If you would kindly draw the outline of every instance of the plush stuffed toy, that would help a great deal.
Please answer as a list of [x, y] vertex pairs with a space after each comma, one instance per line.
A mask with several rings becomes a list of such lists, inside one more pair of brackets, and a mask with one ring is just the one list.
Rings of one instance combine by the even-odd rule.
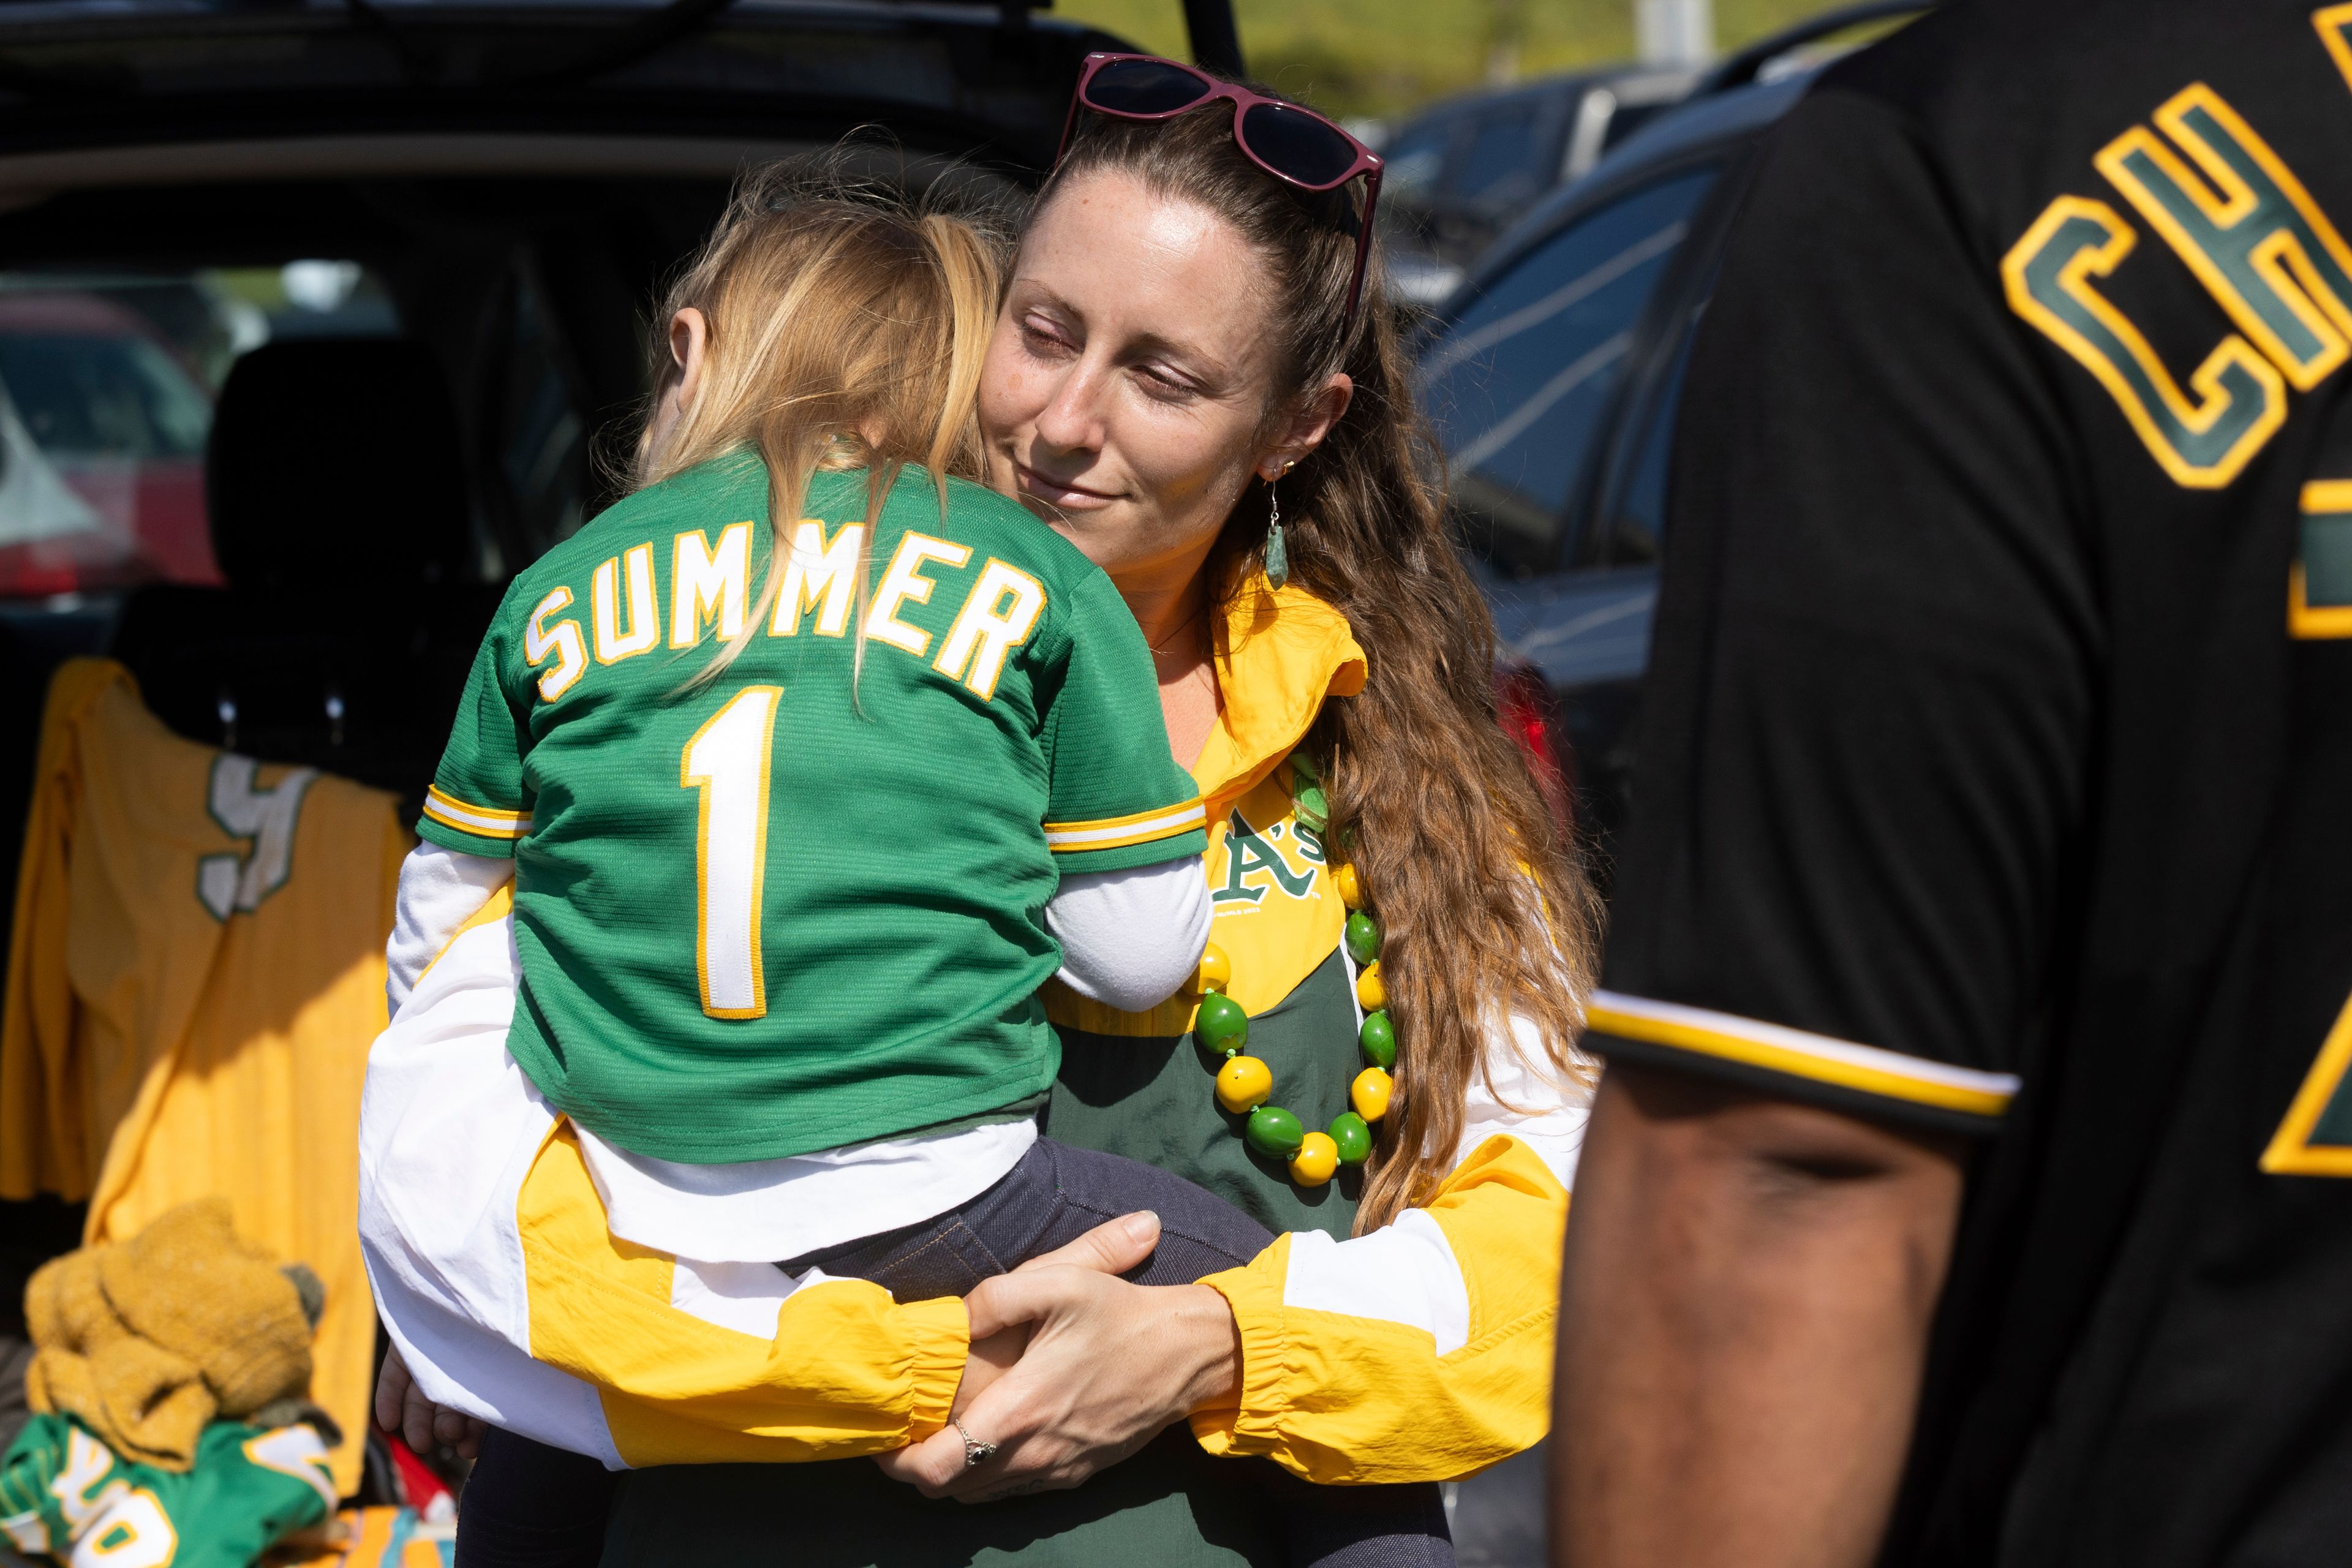
[[[30, 1408], [71, 1415], [124, 1458], [173, 1473], [189, 1469], [206, 1426], [214, 1421], [326, 1420], [305, 1398], [311, 1373], [310, 1339], [324, 1297], [317, 1278], [302, 1264], [284, 1265], [236, 1233], [226, 1199], [207, 1197], [170, 1209], [127, 1242], [81, 1249], [47, 1263], [28, 1282], [25, 1310], [35, 1352], [25, 1384]], [[330, 1420], [326, 1441], [337, 1441]]]

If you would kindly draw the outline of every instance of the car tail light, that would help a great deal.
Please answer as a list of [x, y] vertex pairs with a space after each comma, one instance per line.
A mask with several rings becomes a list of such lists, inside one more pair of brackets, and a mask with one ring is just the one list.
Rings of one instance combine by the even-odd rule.
[[38, 599], [79, 591], [86, 586], [83, 572], [76, 563], [67, 559], [45, 559], [32, 547], [0, 548], [0, 599]]
[[1528, 760], [1530, 772], [1564, 838], [1573, 828], [1570, 769], [1574, 759], [1560, 745], [1553, 696], [1538, 669], [1520, 664], [1499, 667], [1496, 674], [1497, 716], [1503, 729], [1522, 749]]

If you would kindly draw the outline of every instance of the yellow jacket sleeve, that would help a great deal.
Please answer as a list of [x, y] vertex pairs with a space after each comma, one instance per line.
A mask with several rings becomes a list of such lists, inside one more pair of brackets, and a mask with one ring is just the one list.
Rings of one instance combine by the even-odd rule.
[[1516, 1138], [1497, 1135], [1479, 1145], [1423, 1206], [1444, 1233], [1461, 1273], [1470, 1310], [1467, 1341], [1442, 1356], [1428, 1328], [1386, 1320], [1285, 1305], [1292, 1238], [1285, 1236], [1248, 1265], [1204, 1279], [1232, 1305], [1243, 1347], [1243, 1388], [1238, 1408], [1197, 1413], [1191, 1420], [1195, 1435], [1212, 1455], [1260, 1455], [1318, 1484], [1369, 1484], [1459, 1479], [1530, 1447], [1547, 1433], [1560, 1248], [1570, 1194], [1532, 1149]]
[[518, 1215], [527, 1283], [531, 1354], [595, 1386], [616, 1450], [632, 1468], [676, 1463], [814, 1460], [877, 1453], [925, 1438], [945, 1425], [967, 1355], [968, 1315], [957, 1297], [898, 1305], [883, 1288], [857, 1280], [824, 1281], [784, 1296], [772, 1339], [721, 1326], [673, 1306], [677, 1268], [674, 1258], [612, 1237], [572, 1131], [565, 1121], [551, 1135], [523, 1184]]

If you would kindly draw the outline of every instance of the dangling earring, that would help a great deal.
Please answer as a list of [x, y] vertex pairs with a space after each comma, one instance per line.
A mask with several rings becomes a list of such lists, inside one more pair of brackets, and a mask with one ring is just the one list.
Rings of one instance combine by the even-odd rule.
[[1287, 576], [1287, 556], [1286, 541], [1280, 520], [1276, 486], [1281, 477], [1285, 477], [1296, 462], [1286, 462], [1280, 475], [1269, 482], [1270, 520], [1264, 548], [1265, 570], [1270, 587], [1278, 590], [1285, 585]]

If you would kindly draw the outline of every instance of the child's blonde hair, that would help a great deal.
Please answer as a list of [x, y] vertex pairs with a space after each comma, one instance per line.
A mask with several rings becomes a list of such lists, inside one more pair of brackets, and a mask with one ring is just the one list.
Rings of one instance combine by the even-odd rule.
[[740, 631], [694, 679], [698, 685], [730, 664], [772, 610], [811, 477], [820, 470], [867, 468], [866, 521], [856, 574], [860, 665], [870, 545], [884, 500], [904, 465], [919, 464], [936, 480], [944, 516], [947, 477], [985, 480], [975, 405], [981, 370], [998, 307], [1009, 244], [1002, 226], [978, 211], [950, 212], [875, 183], [843, 177], [839, 159], [769, 165], [742, 178], [706, 246], [663, 298], [652, 332], [656, 398], [669, 395], [682, 374], [668, 346], [668, 325], [678, 310], [693, 307], [707, 320], [707, 341], [696, 397], [656, 450], [649, 416], [629, 476], [638, 489], [735, 450], [754, 450], [768, 467], [772, 549], [758, 597]]

